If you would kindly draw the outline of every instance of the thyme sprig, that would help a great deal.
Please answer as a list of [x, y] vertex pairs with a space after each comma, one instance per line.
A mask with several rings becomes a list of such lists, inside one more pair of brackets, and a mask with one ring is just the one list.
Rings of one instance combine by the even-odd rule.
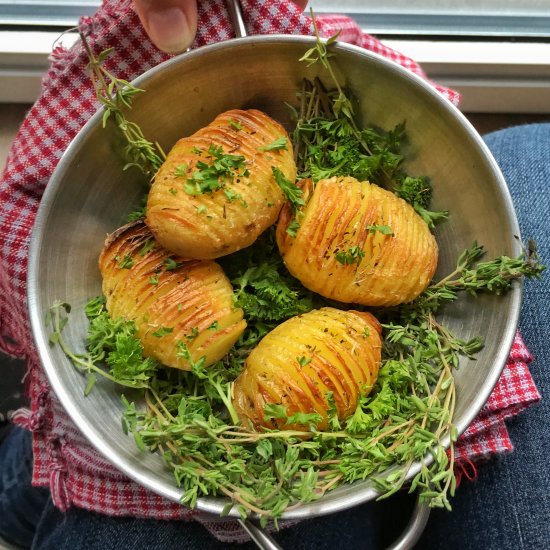
[[456, 269], [436, 284], [430, 286], [418, 297], [412, 303], [399, 306], [398, 310], [401, 317], [405, 319], [417, 320], [418, 314], [435, 313], [443, 304], [457, 300], [460, 291], [462, 291], [474, 296], [482, 292], [488, 292], [499, 295], [504, 293], [510, 289], [513, 282], [522, 276], [533, 279], [539, 279], [546, 268], [540, 263], [535, 242], [530, 240], [522, 254], [517, 258], [503, 256], [484, 262], [478, 262], [485, 254], [484, 248], [475, 241], [469, 249], [462, 252], [457, 260]]
[[124, 138], [126, 143], [123, 150], [123, 154], [127, 162], [123, 169], [133, 166], [141, 170], [151, 181], [165, 159], [166, 155], [159, 144], [146, 139], [140, 127], [126, 117], [126, 111], [131, 109], [133, 98], [144, 90], [134, 86], [127, 81], [116, 76], [105, 67], [105, 61], [113, 51], [113, 47], [103, 51], [96, 56], [87, 41], [85, 36], [81, 31], [80, 36], [88, 58], [88, 68], [98, 101], [104, 108], [102, 121], [104, 128], [109, 120], [114, 118], [114, 122]]

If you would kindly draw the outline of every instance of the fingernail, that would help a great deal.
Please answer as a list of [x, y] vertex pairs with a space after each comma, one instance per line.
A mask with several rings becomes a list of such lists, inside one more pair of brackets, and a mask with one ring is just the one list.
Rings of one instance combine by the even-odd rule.
[[194, 39], [194, 30], [190, 26], [188, 19], [183, 11], [176, 7], [159, 10], [151, 10], [147, 16], [148, 32], [151, 39], [158, 48], [168, 53], [180, 53], [187, 49], [192, 43]]

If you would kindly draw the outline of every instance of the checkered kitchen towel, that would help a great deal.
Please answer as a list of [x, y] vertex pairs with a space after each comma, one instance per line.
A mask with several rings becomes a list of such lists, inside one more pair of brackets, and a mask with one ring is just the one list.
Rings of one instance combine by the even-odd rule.
[[[28, 365], [27, 386], [32, 409], [19, 411], [13, 420], [32, 430], [35, 462], [33, 481], [37, 485], [50, 487], [55, 504], [63, 511], [72, 505], [107, 514], [170, 519], [182, 519], [196, 516], [193, 511], [155, 495], [127, 478], [95, 452], [70, 420], [49, 388], [32, 344], [25, 298], [26, 286], [27, 254], [31, 230], [42, 193], [65, 148], [98, 107], [86, 69], [87, 60], [80, 43], [70, 50], [56, 49], [52, 56], [52, 65], [44, 80], [42, 95], [29, 112], [13, 144], [0, 185], [0, 349], [12, 355], [25, 357]], [[460, 440], [457, 449], [458, 460], [464, 462], [512, 449], [504, 422], [505, 417], [516, 414], [540, 397], [528, 371], [529, 354], [518, 334], [500, 382], [480, 415]], [[121, 77], [129, 80], [170, 57], [155, 48], [147, 38], [129, 0], [107, 0], [95, 16], [81, 21], [81, 27], [96, 54], [113, 46], [114, 52], [107, 60], [107, 68]], [[241, 0], [249, 34], [286, 33], [312, 35], [312, 20], [288, 0]], [[388, 48], [372, 37], [363, 33], [351, 19], [340, 16], [322, 16], [318, 21], [321, 34], [329, 36], [341, 29], [340, 40], [361, 46], [391, 59], [424, 78], [425, 74], [415, 62]], [[232, 38], [233, 33], [223, 0], [201, 0], [199, 30], [193, 47]], [[198, 517], [221, 540], [240, 540], [244, 535], [233, 521], [208, 521]], [[435, 86], [449, 101], [458, 103], [458, 94], [450, 89]]]

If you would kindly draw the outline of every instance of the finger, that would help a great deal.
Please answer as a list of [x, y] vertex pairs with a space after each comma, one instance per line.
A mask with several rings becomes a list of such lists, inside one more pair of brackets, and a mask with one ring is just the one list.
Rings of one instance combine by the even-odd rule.
[[187, 49], [193, 42], [197, 29], [197, 5], [196, 0], [134, 0], [134, 6], [144, 28], [152, 42], [160, 49], [168, 53], [179, 53]]

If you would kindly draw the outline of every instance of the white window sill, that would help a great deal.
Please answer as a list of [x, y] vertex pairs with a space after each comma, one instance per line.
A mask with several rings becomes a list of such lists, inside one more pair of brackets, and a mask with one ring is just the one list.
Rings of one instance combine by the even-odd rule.
[[479, 42], [465, 41], [395, 40], [383, 40], [389, 46], [411, 57], [420, 63], [431, 79], [437, 82], [451, 87], [462, 94], [461, 108], [466, 112], [506, 113], [550, 113], [550, 43], [531, 42]]
[[[386, 39], [386, 44], [419, 62], [432, 80], [450, 86], [462, 94], [462, 109], [466, 112], [507, 113], [550, 113], [550, 43], [477, 42]], [[59, 34], [50, 32], [0, 31], [0, 103], [33, 103], [40, 93], [40, 82], [49, 65], [48, 56], [55, 44], [59, 44]], [[64, 46], [68, 46], [77, 39], [77, 34], [65, 34], [61, 39]]]
[[68, 47], [79, 37], [76, 33], [67, 33], [60, 38], [60, 32], [22, 31], [0, 31], [0, 103], [32, 103], [38, 98], [41, 88], [41, 81], [50, 64], [49, 55], [55, 46], [59, 44]]

